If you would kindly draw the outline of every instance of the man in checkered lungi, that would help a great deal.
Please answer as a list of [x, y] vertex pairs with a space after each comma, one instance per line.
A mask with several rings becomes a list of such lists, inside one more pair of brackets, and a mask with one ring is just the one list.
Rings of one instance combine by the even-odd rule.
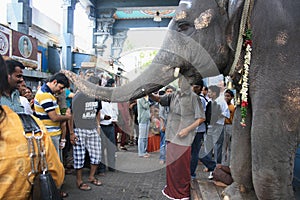
[[[70, 125], [70, 140], [73, 145], [74, 168], [76, 169], [76, 181], [77, 187], [81, 190], [91, 190], [91, 187], [87, 184], [83, 182], [82, 177], [82, 168], [84, 167], [85, 157], [85, 153], [87, 149], [90, 157], [90, 173], [88, 181], [92, 184], [99, 186], [103, 184], [95, 177], [95, 173], [98, 166], [101, 160], [101, 149], [100, 128], [99, 124], [100, 120], [101, 101], [95, 99], [87, 96], [83, 92], [79, 92], [73, 97], [72, 106], [72, 119]], [[88, 80], [93, 83], [97, 84], [97, 77], [90, 77]]]

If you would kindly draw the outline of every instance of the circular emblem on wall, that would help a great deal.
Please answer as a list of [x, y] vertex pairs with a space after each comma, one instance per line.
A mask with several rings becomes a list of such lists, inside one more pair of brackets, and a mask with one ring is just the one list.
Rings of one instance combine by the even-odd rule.
[[1, 32], [0, 33], [0, 54], [3, 55], [7, 54], [9, 47], [8, 49], [9, 45], [8, 40], [6, 36], [6, 35]]
[[20, 54], [24, 57], [26, 58], [30, 57], [30, 56], [32, 52], [32, 45], [31, 41], [28, 36], [22, 35], [24, 36], [21, 36], [18, 42], [18, 46]]

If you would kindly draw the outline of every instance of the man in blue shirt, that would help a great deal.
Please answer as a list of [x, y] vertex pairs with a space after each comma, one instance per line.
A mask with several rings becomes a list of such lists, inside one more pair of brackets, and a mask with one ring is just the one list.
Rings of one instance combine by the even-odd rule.
[[[196, 178], [196, 173], [195, 173], [198, 163], [199, 157], [199, 153], [204, 139], [204, 135], [207, 131], [205, 122], [203, 122], [195, 129], [196, 134], [192, 144], [191, 155], [191, 163], [190, 167], [191, 173], [191, 178], [194, 179]], [[206, 111], [206, 107], [207, 101], [204, 96], [200, 95], [203, 87], [203, 82], [200, 78], [200, 80], [196, 82], [193, 86], [193, 91], [198, 95], [201, 100], [202, 106], [205, 113]], [[206, 157], [200, 159], [203, 164], [207, 167], [209, 171], [213, 171], [216, 165], [216, 164], [213, 160], [209, 159]]]
[[7, 60], [5, 63], [7, 68], [8, 74], [8, 80], [9, 86], [5, 92], [1, 95], [0, 100], [0, 104], [9, 106], [13, 111], [18, 112], [24, 112], [24, 108], [21, 103], [20, 100], [20, 94], [17, 88], [18, 88], [18, 84], [22, 83], [24, 81], [23, 78], [23, 71], [21, 71], [25, 68], [24, 66], [21, 62], [14, 60]]

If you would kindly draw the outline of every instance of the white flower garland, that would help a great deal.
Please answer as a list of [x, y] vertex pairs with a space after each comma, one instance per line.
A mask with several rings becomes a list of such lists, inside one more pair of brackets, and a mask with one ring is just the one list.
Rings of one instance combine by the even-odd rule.
[[251, 53], [252, 49], [250, 44], [247, 44], [246, 48], [246, 52], [244, 58], [244, 63], [243, 67], [244, 67], [243, 71], [242, 84], [242, 88], [240, 92], [241, 94], [241, 98], [242, 102], [241, 107], [241, 124], [244, 128], [246, 125], [246, 119], [248, 103], [248, 95], [249, 83], [248, 79], [250, 63], [251, 59]]

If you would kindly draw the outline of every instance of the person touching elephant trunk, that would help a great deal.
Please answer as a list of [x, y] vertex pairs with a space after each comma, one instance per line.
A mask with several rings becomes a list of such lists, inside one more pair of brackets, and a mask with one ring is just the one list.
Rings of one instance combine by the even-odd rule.
[[[114, 88], [96, 87], [77, 78], [78, 76], [70, 72], [66, 73], [76, 87], [88, 94], [98, 97], [102, 100], [121, 102], [140, 98], [167, 85], [176, 79], [176, 69], [179, 65], [179, 73], [187, 78], [199, 79], [221, 74], [225, 76], [230, 75], [237, 87], [245, 95], [249, 95], [244, 99], [247, 103], [246, 117], [241, 118], [241, 106], [237, 107], [232, 129], [232, 155], [230, 159], [230, 166], [234, 182], [225, 189], [225, 194], [232, 199], [295, 199], [292, 183], [295, 152], [298, 143], [296, 139], [299, 133], [300, 111], [299, 103], [300, 95], [300, 72], [299, 68], [300, 58], [299, 54], [295, 54], [300, 45], [300, 17], [299, 13], [300, 1], [290, 0], [218, 0], [214, 1], [200, 0], [181, 0], [175, 14], [168, 27], [168, 31], [160, 50], [149, 67], [133, 81], [126, 85]], [[246, 50], [242, 47], [247, 41], [243, 41], [246, 31], [250, 37]], [[243, 184], [247, 192], [243, 193], [238, 189]], [[244, 60], [244, 53], [253, 55]], [[247, 126], [241, 126], [241, 120], [246, 122]]]
[[170, 110], [168, 115], [166, 131], [166, 140], [167, 144], [166, 151], [166, 185], [162, 192], [169, 199], [190, 199], [190, 186], [191, 178], [190, 173], [191, 145], [195, 136], [195, 128], [200, 124], [205, 121], [205, 114], [199, 98], [192, 90], [191, 86], [184, 77], [180, 77], [179, 82], [180, 90], [172, 93], [161, 96], [152, 94], [149, 94], [149, 98], [160, 103], [163, 106], [169, 106]]

